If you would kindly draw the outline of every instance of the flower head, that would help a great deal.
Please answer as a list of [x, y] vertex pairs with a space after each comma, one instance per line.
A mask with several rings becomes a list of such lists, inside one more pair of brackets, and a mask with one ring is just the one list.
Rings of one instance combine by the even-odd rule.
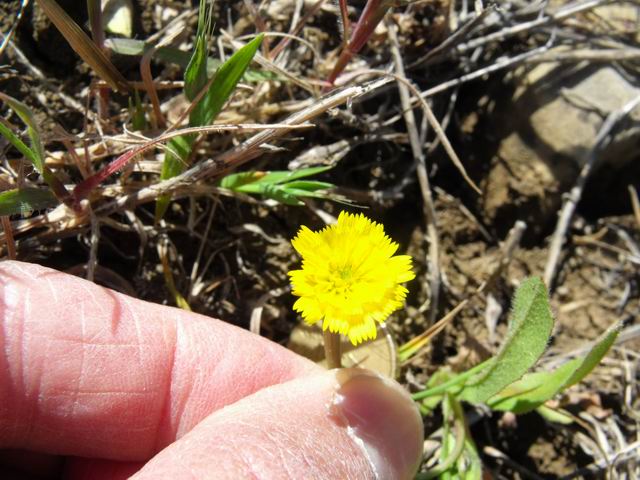
[[361, 214], [355, 215], [343, 212], [339, 216], [337, 223], [315, 232], [303, 226], [292, 241], [294, 247], [302, 257], [302, 269], [289, 271], [294, 295], [300, 297], [294, 304], [294, 310], [301, 313], [305, 321], [310, 324], [323, 320], [323, 329], [346, 335], [354, 345], [376, 337], [376, 322], [382, 322], [395, 310], [402, 306], [407, 290], [401, 283], [412, 280], [415, 276], [411, 269], [412, 259], [407, 255], [394, 255], [399, 245], [385, 235], [383, 226], [370, 220]]

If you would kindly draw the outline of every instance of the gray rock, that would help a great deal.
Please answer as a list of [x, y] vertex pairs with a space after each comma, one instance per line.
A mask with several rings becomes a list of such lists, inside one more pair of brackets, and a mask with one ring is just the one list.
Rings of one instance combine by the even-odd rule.
[[[640, 94], [640, 88], [632, 83], [625, 74], [611, 66], [587, 64], [567, 65], [546, 63], [527, 69], [521, 69], [512, 77], [516, 87], [511, 101], [500, 107], [493, 114], [498, 120], [496, 127], [499, 142], [491, 163], [490, 171], [483, 184], [484, 190], [482, 209], [487, 220], [492, 223], [504, 216], [525, 219], [535, 228], [542, 229], [553, 220], [561, 202], [561, 194], [573, 185], [580, 169], [594, 145], [596, 137], [606, 117]], [[620, 130], [600, 158], [597, 168], [619, 169], [638, 157], [640, 142], [640, 112], [634, 112], [634, 120]]]

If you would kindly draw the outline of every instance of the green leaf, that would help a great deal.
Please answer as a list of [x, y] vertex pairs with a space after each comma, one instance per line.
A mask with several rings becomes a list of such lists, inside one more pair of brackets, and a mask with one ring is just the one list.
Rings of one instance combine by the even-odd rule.
[[137, 89], [134, 93], [133, 101], [130, 96], [128, 100], [129, 106], [129, 112], [131, 120], [133, 130], [144, 130], [147, 125], [145, 113], [138, 91]]
[[567, 381], [563, 387], [565, 389], [579, 382], [591, 372], [600, 362], [607, 353], [616, 340], [623, 324], [619, 323], [612, 326], [602, 334], [582, 360], [572, 376]]
[[464, 480], [482, 480], [482, 462], [472, 439], [468, 435], [465, 440], [465, 449], [462, 457], [458, 461], [458, 470], [460, 473], [460, 478]]
[[[237, 51], [219, 68], [209, 86], [207, 92], [192, 111], [190, 117], [190, 126], [195, 127], [208, 125], [214, 121], [245, 72], [252, 60], [263, 39], [263, 35], [258, 35], [255, 39]], [[188, 154], [178, 158], [174, 155], [165, 154], [160, 180], [166, 180], [183, 172], [190, 153], [190, 147]], [[169, 203], [169, 196], [160, 196], [157, 202], [155, 215], [158, 220], [163, 217]], [[198, 76], [193, 73], [194, 83]], [[193, 57], [200, 55], [196, 50]], [[200, 64], [192, 68], [202, 68]]]
[[326, 190], [331, 189], [335, 187], [335, 185], [331, 183], [318, 181], [302, 180], [304, 181], [298, 181], [288, 182], [282, 186], [290, 190], [297, 190], [309, 192], [315, 192], [319, 190]]
[[61, 201], [65, 201], [68, 197], [68, 193], [65, 187], [55, 175], [45, 164], [45, 154], [39, 131], [33, 113], [25, 104], [10, 96], [0, 93], [0, 99], [9, 105], [27, 126], [27, 132], [30, 140], [31, 148], [27, 147], [10, 129], [0, 122], [0, 133], [33, 164], [34, 168], [40, 173], [53, 192]]
[[2, 131], [3, 135], [26, 157], [30, 160], [38, 172], [42, 174], [44, 170], [44, 161], [45, 155], [40, 136], [34, 116], [30, 109], [23, 103], [14, 98], [0, 92], [0, 99], [9, 105], [25, 124], [27, 127], [27, 132], [31, 143], [31, 147], [28, 152], [24, 150], [24, 143], [20, 147], [15, 141], [15, 134], [13, 140], [5, 133], [8, 129]]
[[548, 421], [561, 424], [566, 425], [570, 424], [574, 422], [573, 418], [565, 411], [561, 409], [553, 409], [548, 407], [544, 405], [540, 405], [536, 410], [540, 415]]
[[194, 52], [186, 69], [184, 77], [185, 84], [184, 89], [186, 97], [190, 100], [194, 100], [200, 91], [205, 87], [208, 80], [206, 67], [208, 51], [207, 46], [207, 39], [202, 37], [197, 37]]
[[304, 205], [300, 198], [308, 197], [338, 201], [347, 202], [346, 198], [335, 195], [331, 195], [326, 191], [335, 187], [332, 183], [309, 180], [295, 180], [326, 171], [328, 167], [302, 169], [298, 171], [248, 172], [243, 172], [226, 176], [219, 183], [220, 187], [242, 193], [260, 195], [287, 205], [298, 206]]
[[329, 170], [333, 167], [329, 166], [323, 166], [321, 167], [314, 167], [304, 168], [292, 171], [274, 171], [268, 172], [257, 180], [261, 183], [270, 184], [279, 184], [287, 182], [291, 182], [295, 180], [319, 174]]
[[585, 355], [567, 362], [551, 372], [538, 372], [526, 375], [520, 380], [508, 386], [497, 395], [492, 398], [487, 402], [490, 407], [496, 410], [511, 411], [517, 414], [525, 413], [536, 409], [554, 396], [580, 381], [595, 368], [614, 343], [619, 331], [619, 325], [614, 325], [601, 335]]
[[244, 74], [261, 44], [264, 35], [260, 34], [253, 40], [238, 50], [225, 62], [221, 66], [216, 73], [207, 92], [192, 113], [193, 119], [198, 123], [192, 123], [191, 126], [201, 126], [208, 125], [213, 122], [234, 90]]
[[33, 188], [24, 188], [22, 189], [16, 189], [0, 192], [0, 216], [5, 216], [17, 214], [27, 215], [34, 211], [48, 208], [58, 203], [53, 194], [48, 190]]
[[256, 171], [249, 171], [245, 172], [241, 172], [227, 175], [220, 180], [219, 185], [220, 187], [228, 189], [237, 191], [241, 186], [257, 182], [261, 178], [266, 175], [266, 172]]
[[540, 278], [533, 277], [524, 280], [515, 295], [509, 330], [500, 351], [491, 361], [491, 365], [476, 378], [467, 383], [461, 394], [461, 398], [473, 403], [479, 403], [484, 402], [502, 390], [508, 385], [522, 377], [535, 363], [544, 351], [553, 327], [553, 319], [550, 309], [546, 287]]
[[36, 165], [39, 163], [36, 153], [32, 150], [18, 137], [7, 127], [2, 123], [0, 121], [0, 134], [6, 138], [15, 148], [37, 168]]
[[498, 394], [487, 401], [488, 406], [495, 410], [506, 411], [511, 411], [515, 413], [525, 413], [534, 409], [551, 398], [562, 389], [564, 384], [570, 377], [576, 369], [580, 361], [579, 359], [575, 359], [564, 364], [552, 372], [538, 372], [526, 375], [521, 379], [508, 386]]
[[[290, 185], [297, 185], [292, 181], [318, 174], [326, 171], [333, 167], [314, 167], [310, 168], [304, 168], [293, 171], [272, 171], [268, 172], [260, 171], [254, 171], [242, 172], [228, 175], [221, 179], [219, 185], [223, 188], [234, 190], [238, 189], [240, 186], [250, 184], [281, 184], [286, 182]], [[323, 188], [333, 188], [334, 185], [322, 182], [315, 182], [313, 183], [328, 185]], [[305, 189], [302, 187], [295, 187], [300, 188]]]
[[[172, 138], [168, 143], [161, 172], [161, 179], [171, 178], [179, 174], [183, 171], [190, 154], [194, 139], [193, 135], [187, 135]], [[170, 195], [162, 195], [157, 198], [156, 204], [155, 215], [156, 221], [160, 221], [167, 209], [171, 199]]]

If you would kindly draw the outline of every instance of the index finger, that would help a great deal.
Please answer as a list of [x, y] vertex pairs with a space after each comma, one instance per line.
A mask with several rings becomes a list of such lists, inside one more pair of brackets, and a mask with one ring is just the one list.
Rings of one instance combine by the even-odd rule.
[[20, 448], [58, 454], [125, 460], [145, 460], [190, 430], [208, 414], [267, 386], [284, 382], [317, 369], [312, 363], [271, 342], [223, 322], [199, 315], [134, 299], [78, 278], [35, 265], [16, 262], [1, 262], [0, 270], [0, 448]]

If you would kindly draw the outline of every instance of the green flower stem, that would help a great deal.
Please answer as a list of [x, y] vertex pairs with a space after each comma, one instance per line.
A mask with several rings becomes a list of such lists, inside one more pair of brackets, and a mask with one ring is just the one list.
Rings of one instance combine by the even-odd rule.
[[423, 391], [413, 394], [411, 398], [415, 401], [418, 401], [437, 395], [443, 394], [453, 387], [465, 381], [488, 366], [490, 365], [488, 360], [454, 377], [450, 380], [444, 383]]
[[325, 356], [327, 363], [329, 369], [342, 368], [341, 357], [342, 357], [341, 348], [341, 343], [340, 334], [331, 332], [328, 328], [323, 331]]

